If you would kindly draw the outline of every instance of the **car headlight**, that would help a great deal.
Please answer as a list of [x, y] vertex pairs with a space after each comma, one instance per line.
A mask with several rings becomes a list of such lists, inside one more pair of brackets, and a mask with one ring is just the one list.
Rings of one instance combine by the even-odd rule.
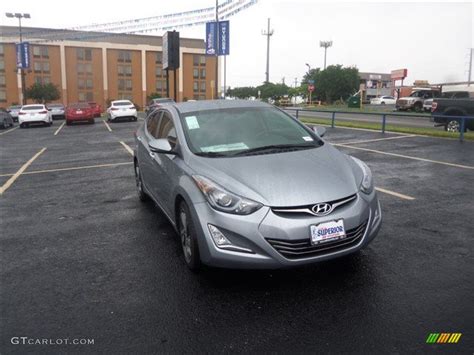
[[223, 212], [241, 215], [247, 215], [256, 211], [262, 207], [262, 204], [246, 198], [237, 195], [227, 191], [223, 188], [205, 177], [198, 175], [192, 175], [198, 187], [204, 195], [211, 206], [215, 209]]
[[360, 188], [363, 193], [369, 194], [373, 191], [374, 187], [374, 185], [371, 171], [369, 167], [363, 162], [355, 157], [351, 157], [354, 161], [361, 169], [363, 172], [363, 178], [361, 182]]

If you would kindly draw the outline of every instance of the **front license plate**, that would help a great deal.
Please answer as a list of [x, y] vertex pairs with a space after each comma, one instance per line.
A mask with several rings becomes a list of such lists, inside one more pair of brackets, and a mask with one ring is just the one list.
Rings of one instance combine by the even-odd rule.
[[310, 237], [312, 245], [316, 245], [345, 238], [346, 237], [343, 219], [342, 219], [321, 223], [317, 225], [310, 225]]

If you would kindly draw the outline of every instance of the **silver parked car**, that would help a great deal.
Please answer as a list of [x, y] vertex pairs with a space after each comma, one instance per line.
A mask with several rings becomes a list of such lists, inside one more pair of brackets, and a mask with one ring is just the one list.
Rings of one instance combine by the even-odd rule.
[[7, 108], [7, 112], [9, 112], [14, 121], [14, 122], [18, 122], [18, 115], [20, 111], [22, 106], [20, 105], [13, 105]]
[[381, 225], [382, 216], [370, 169], [361, 161], [340, 152], [330, 144], [321, 139], [325, 131], [324, 127], [313, 131], [286, 113], [270, 105], [253, 101], [216, 100], [191, 102], [164, 105], [151, 113], [136, 133], [134, 161], [137, 189], [141, 200], [151, 198], [165, 214], [180, 236], [185, 261], [191, 269], [197, 269], [202, 263], [213, 266], [235, 268], [276, 268], [302, 265], [342, 256], [362, 249], [376, 236]]
[[51, 114], [53, 119], [61, 118], [64, 119], [65, 117], [65, 107], [63, 104], [53, 103], [52, 104], [48, 104], [48, 109], [52, 110], [51, 111]]
[[0, 126], [5, 129], [6, 128], [13, 127], [14, 123], [14, 121], [10, 113], [6, 110], [2, 108], [0, 108]]

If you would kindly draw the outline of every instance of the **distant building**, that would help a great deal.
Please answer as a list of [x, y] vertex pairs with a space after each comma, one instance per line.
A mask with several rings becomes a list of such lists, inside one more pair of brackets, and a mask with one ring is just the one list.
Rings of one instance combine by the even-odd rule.
[[359, 72], [360, 82], [360, 88], [364, 90], [364, 99], [369, 100], [376, 97], [385, 95], [389, 96], [393, 96], [393, 84], [390, 73], [377, 73]]
[[[167, 96], [166, 72], [162, 66], [162, 38], [158, 36], [151, 36], [78, 31], [23, 27], [23, 41], [30, 42], [30, 67], [26, 72], [26, 88], [35, 83], [53, 83], [59, 87], [62, 95], [59, 101], [65, 104], [80, 101], [94, 101], [104, 106], [109, 100], [120, 99], [129, 99], [142, 107], [146, 105], [147, 96], [156, 92], [163, 97]], [[198, 39], [180, 38], [180, 67], [176, 74], [178, 86], [176, 101], [210, 99], [214, 97], [213, 91], [215, 76], [216, 57], [205, 55], [205, 41]], [[21, 78], [16, 68], [16, 52], [15, 43], [19, 42], [18, 27], [0, 25], [0, 108], [21, 102]], [[174, 88], [173, 84], [174, 74], [171, 70], [169, 76], [169, 97], [173, 98]]]

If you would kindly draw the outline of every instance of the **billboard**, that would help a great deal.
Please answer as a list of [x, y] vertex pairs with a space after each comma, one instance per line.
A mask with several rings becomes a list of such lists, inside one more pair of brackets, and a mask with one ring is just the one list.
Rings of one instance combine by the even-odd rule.
[[206, 23], [206, 55], [229, 55], [229, 21], [222, 21], [217, 23], [215, 22], [210, 22]]
[[22, 69], [28, 69], [30, 66], [30, 50], [29, 43], [27, 42], [23, 42], [21, 43], [17, 43], [16, 46], [16, 62], [17, 68]]
[[391, 73], [391, 79], [394, 80], [402, 80], [407, 77], [407, 69], [400, 69], [396, 70], [392, 70]]
[[179, 32], [173, 31], [168, 31], [163, 34], [162, 40], [162, 61], [163, 69], [167, 69], [174, 70], [180, 67], [180, 56], [179, 51], [180, 45]]
[[217, 29], [216, 22], [209, 22], [207, 23], [206, 24], [206, 55], [216, 55], [217, 49]]
[[218, 55], [229, 55], [229, 21], [221, 21], [223, 22], [219, 22], [219, 45], [218, 47], [219, 51]]

